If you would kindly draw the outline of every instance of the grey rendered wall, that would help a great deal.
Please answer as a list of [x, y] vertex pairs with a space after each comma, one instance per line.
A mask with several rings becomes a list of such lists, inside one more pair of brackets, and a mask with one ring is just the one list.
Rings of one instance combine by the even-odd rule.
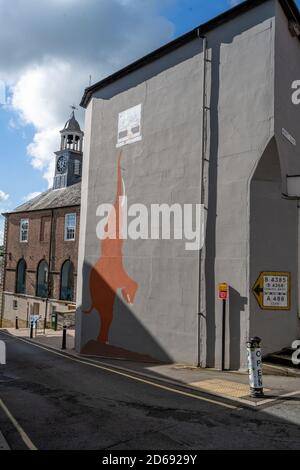
[[[116, 193], [117, 159], [118, 150], [116, 149], [118, 113], [142, 102], [142, 141], [123, 148], [122, 171], [129, 205], [133, 203], [143, 203], [150, 207], [150, 203], [199, 203], [200, 191], [201, 100], [202, 86], [201, 55], [196, 56], [192, 57], [155, 77], [107, 101], [99, 99], [93, 100], [92, 122], [90, 140], [85, 146], [90, 156], [88, 193], [83, 192], [83, 198], [87, 198], [86, 238], [81, 241], [85, 248], [84, 252], [82, 298], [83, 309], [90, 306], [89, 285], [89, 271], [101, 254], [100, 242], [96, 237], [96, 209], [101, 202], [113, 203]], [[110, 343], [129, 350], [147, 354], [162, 360], [196, 361], [197, 339], [197, 286], [198, 252], [186, 252], [183, 241], [127, 240], [124, 245], [124, 262], [127, 272], [139, 285], [134, 305], [129, 307], [120, 300], [116, 302], [113, 321], [110, 333]], [[97, 337], [100, 325], [98, 315], [95, 310], [91, 315], [81, 315], [81, 345]], [[202, 41], [197, 40], [197, 48], [201, 51]]]
[[206, 241], [206, 260], [205, 267], [206, 289], [200, 293], [206, 300], [206, 338], [204, 325], [202, 329], [202, 359], [206, 355], [205, 365], [221, 367], [221, 337], [222, 333], [221, 310], [221, 303], [217, 298], [217, 284], [226, 281], [230, 287], [230, 296], [228, 304], [226, 336], [226, 366], [235, 369], [246, 367], [246, 352], [245, 343], [249, 333], [249, 235], [250, 223], [249, 200], [249, 184], [252, 173], [261, 155], [273, 133], [274, 113], [274, 28], [275, 2], [270, 1], [213, 31], [209, 38], [212, 64], [210, 102], [210, 136], [208, 174], [209, 181], [208, 204], [208, 221]]
[[275, 139], [272, 139], [260, 161], [251, 183], [251, 232], [250, 267], [251, 271], [250, 286], [253, 286], [260, 273], [264, 271], [285, 271], [291, 273], [291, 307], [290, 311], [262, 310], [251, 294], [250, 336], [258, 336], [262, 338], [263, 355], [268, 354], [290, 346], [297, 337], [298, 328], [297, 305], [297, 256], [298, 234], [297, 230], [298, 216], [296, 202], [287, 200], [282, 197], [282, 183], [278, 152]]
[[[276, 14], [276, 37], [275, 86], [275, 135], [279, 153], [283, 179], [283, 193], [287, 193], [286, 183], [285, 179], [287, 175], [300, 175], [300, 161], [299, 157], [300, 149], [300, 128], [299, 121], [300, 105], [294, 105], [291, 98], [293, 91], [291, 87], [293, 81], [300, 80], [300, 42], [298, 38], [291, 35], [288, 28], [288, 21], [279, 3], [280, 2], [276, 2], [277, 7]], [[283, 127], [296, 139], [297, 145], [292, 145], [282, 134]]]
[[[251, 295], [251, 312], [250, 329], [251, 335], [258, 335], [262, 337], [264, 355], [273, 352], [285, 347], [290, 347], [292, 342], [299, 336], [298, 301], [299, 282], [298, 267], [298, 256], [299, 244], [297, 202], [292, 200], [287, 200], [282, 194], [287, 194], [286, 175], [300, 175], [299, 145], [300, 141], [299, 112], [300, 108], [294, 105], [291, 99], [292, 91], [291, 86], [292, 82], [300, 77], [300, 42], [296, 37], [292, 37], [288, 28], [288, 21], [278, 1], [276, 4], [275, 65], [275, 140], [271, 141], [256, 170], [251, 187], [251, 285], [253, 285], [260, 272], [269, 270], [280, 271], [289, 271], [291, 275], [291, 311], [277, 311], [261, 310]], [[297, 140], [297, 146], [292, 145], [282, 134], [283, 127]], [[270, 168], [276, 166], [276, 171], [270, 172]]]
[[75, 320], [76, 324], [75, 333], [75, 345], [76, 351], [80, 352], [82, 343], [82, 336], [83, 332], [82, 323], [82, 318], [83, 318], [81, 309], [83, 294], [83, 270], [85, 253], [86, 233], [88, 229], [87, 224], [88, 200], [89, 173], [90, 155], [94, 145], [91, 141], [92, 127], [92, 117], [93, 107], [95, 100], [92, 99], [85, 113], [85, 135], [84, 156], [82, 166], [81, 200], [80, 217], [80, 232], [79, 236], [78, 259], [77, 277], [76, 298], [76, 316]]
[[[201, 288], [202, 308], [201, 337], [201, 365], [221, 366], [221, 304], [216, 298], [217, 282], [227, 281], [230, 286], [230, 295], [227, 336], [227, 365], [233, 368], [246, 367], [245, 341], [249, 333], [249, 237], [250, 216], [249, 189], [251, 176], [274, 131], [274, 29], [275, 3], [271, 0], [212, 31], [208, 36], [209, 52], [207, 102], [209, 107], [205, 172], [205, 197], [208, 210], [208, 219]], [[99, 317], [95, 311], [90, 315], [81, 314], [81, 304], [84, 309], [90, 306], [88, 279], [89, 271], [100, 255], [100, 246], [95, 234], [97, 205], [103, 202], [113, 202], [116, 189], [116, 141], [118, 112], [140, 103], [143, 107], [142, 141], [125, 147], [122, 168], [129, 203], [196, 203], [200, 200], [201, 111], [202, 43], [199, 39], [172, 54], [121, 80], [112, 87], [102, 91], [89, 107], [89, 122], [85, 146], [83, 181], [88, 175], [89, 181], [82, 193], [83, 214], [87, 222], [82, 224], [79, 270], [84, 270], [79, 279], [78, 289], [83, 295], [78, 300], [78, 321], [80, 325], [77, 347], [81, 347], [90, 339], [96, 339], [99, 327]], [[140, 284], [135, 303], [130, 309], [120, 301], [116, 303], [110, 340], [112, 344], [167, 360], [175, 360], [195, 363], [197, 359], [197, 284], [198, 254], [185, 251], [182, 241], [127, 241], [124, 246], [125, 265], [130, 276]]]

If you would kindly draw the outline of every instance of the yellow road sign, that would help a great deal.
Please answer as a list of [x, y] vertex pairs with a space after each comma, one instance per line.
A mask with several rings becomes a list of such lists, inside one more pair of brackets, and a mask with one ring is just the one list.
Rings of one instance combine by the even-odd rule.
[[272, 310], [290, 310], [290, 272], [278, 272], [268, 271], [266, 272], [261, 272], [252, 289], [254, 295], [261, 309]]

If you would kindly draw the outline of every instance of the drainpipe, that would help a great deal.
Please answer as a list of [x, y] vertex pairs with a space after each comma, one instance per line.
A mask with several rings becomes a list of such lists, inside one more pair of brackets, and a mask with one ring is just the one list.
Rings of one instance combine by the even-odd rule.
[[[203, 48], [203, 61], [202, 90], [202, 108], [201, 125], [202, 129], [201, 142], [201, 163], [200, 186], [200, 199], [201, 209], [204, 204], [205, 193], [204, 182], [204, 166], [205, 158], [206, 136], [206, 86], [207, 66], [206, 68], [207, 60], [207, 38], [200, 35], [200, 31], [198, 28], [197, 32], [197, 36], [202, 39]], [[203, 256], [202, 254], [203, 248], [199, 248], [198, 269], [198, 285], [197, 308], [197, 334], [198, 338], [197, 355], [197, 367], [201, 367], [201, 351], [202, 347], [201, 334], [201, 318], [203, 314], [201, 306], [201, 279], [203, 264]], [[202, 209], [200, 214], [203, 216]]]

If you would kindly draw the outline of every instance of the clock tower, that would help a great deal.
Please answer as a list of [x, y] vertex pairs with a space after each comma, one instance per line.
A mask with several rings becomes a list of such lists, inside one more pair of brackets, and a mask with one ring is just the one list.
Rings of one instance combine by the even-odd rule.
[[59, 151], [55, 152], [56, 157], [55, 174], [54, 178], [53, 189], [58, 189], [70, 186], [81, 181], [82, 169], [82, 155], [83, 137], [84, 133], [80, 128], [79, 124], [75, 117], [74, 107], [70, 118], [66, 123], [64, 127], [60, 132], [61, 136], [61, 146]]

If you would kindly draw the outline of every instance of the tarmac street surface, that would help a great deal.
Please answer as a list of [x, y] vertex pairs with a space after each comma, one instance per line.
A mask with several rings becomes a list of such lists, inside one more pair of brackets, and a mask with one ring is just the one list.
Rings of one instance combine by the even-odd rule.
[[98, 366], [86, 359], [65, 355], [57, 351], [37, 346], [21, 339], [0, 332], [0, 340], [4, 340], [7, 346], [7, 365], [0, 365], [0, 431], [11, 449], [53, 450], [58, 449], [138, 450], [239, 449], [300, 449], [300, 394], [285, 398], [262, 407], [252, 408], [236, 402], [182, 387], [163, 381], [159, 377], [150, 379], [109, 366], [105, 367]]

